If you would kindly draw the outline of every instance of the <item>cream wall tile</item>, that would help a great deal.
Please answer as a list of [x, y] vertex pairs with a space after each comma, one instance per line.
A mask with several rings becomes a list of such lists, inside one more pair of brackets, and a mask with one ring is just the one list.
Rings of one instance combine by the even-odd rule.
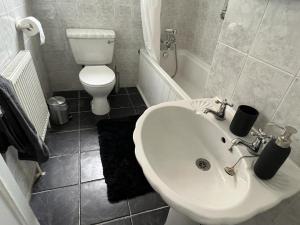
[[300, 97], [300, 78], [297, 78], [292, 85], [275, 115], [274, 120], [274, 122], [283, 125], [287, 125], [294, 126], [297, 130], [298, 128], [298, 133], [293, 137], [293, 141], [292, 146], [293, 147], [292, 156], [293, 160], [300, 166], [300, 105], [299, 101]]
[[49, 51], [45, 54], [44, 52], [43, 57], [44, 58], [46, 67], [49, 72], [61, 71], [66, 70], [71, 70], [75, 68], [80, 68], [80, 65], [77, 65], [74, 60], [72, 55], [70, 55], [64, 50], [56, 51]]
[[162, 33], [162, 37], [164, 37], [164, 30], [167, 28], [174, 28], [178, 30], [177, 37], [177, 44], [178, 48], [187, 49], [195, 54], [205, 62], [211, 65], [213, 57], [223, 20], [221, 20], [219, 15], [221, 11], [224, 2], [217, 0], [191, 0], [187, 1], [177, 0], [162, 0], [161, 27]]
[[277, 69], [259, 61], [253, 58], [248, 58], [245, 67], [241, 76], [238, 82], [234, 95], [233, 99], [236, 106], [243, 104], [246, 104], [254, 107], [261, 113], [256, 124], [259, 127], [263, 127], [265, 123], [271, 120], [276, 110], [293, 79], [291, 76]]
[[4, 15], [6, 12], [6, 8], [3, 1], [5, 0], [0, 0], [0, 16]]
[[7, 12], [10, 12], [18, 7], [22, 5], [23, 1], [21, 0], [3, 0], [6, 8]]
[[[60, 71], [52, 72], [49, 74], [50, 78], [50, 80], [53, 91], [70, 90], [82, 90], [83, 88], [79, 80], [79, 71], [77, 70], [63, 70], [65, 71]], [[68, 85], [65, 84], [67, 83]]]
[[278, 67], [291, 73], [296, 74], [300, 67], [300, 31], [299, 27], [300, 15], [300, 0], [271, 0], [267, 8], [266, 13], [259, 31], [257, 39], [255, 41], [253, 50], [251, 51], [251, 55], [256, 57]]
[[0, 19], [0, 23], [2, 26], [1, 25], [2, 32], [0, 32], [0, 72], [4, 69], [5, 65], [9, 62], [10, 56], [7, 48], [8, 44], [7, 33], [10, 32], [10, 28], [8, 23], [7, 22], [7, 17], [5, 16], [1, 16]]
[[[65, 26], [67, 28], [71, 28], [75, 26], [79, 23], [79, 18], [78, 13], [77, 4], [76, 4], [69, 2], [57, 2], [55, 6], [56, 6], [56, 10], [55, 12], [57, 17], [54, 18], [54, 20], [50, 19], [45, 22], [48, 23], [44, 25], [47, 27], [51, 27], [52, 26], [58, 28], [56, 29], [60, 29], [59, 26], [60, 26], [59, 21], [61, 24], [61, 26]], [[35, 11], [35, 12], [39, 11], [39, 9], [33, 11]]]
[[229, 6], [222, 29], [220, 39], [222, 42], [248, 54], [248, 52], [253, 42], [264, 13], [266, 7], [269, 0], [229, 0]]
[[212, 64], [213, 57], [221, 29], [223, 21], [220, 17], [220, 13], [223, 7], [224, 1], [214, 0], [201, 0], [196, 6], [196, 12], [192, 16], [190, 20], [193, 21], [195, 20], [195, 25], [193, 28], [192, 33], [195, 33], [194, 38], [190, 43], [188, 49], [201, 58], [205, 62], [210, 65]]
[[224, 45], [219, 43], [216, 50], [213, 63], [208, 79], [206, 86], [206, 96], [212, 97], [217, 96], [230, 99], [233, 93], [236, 84], [240, 75], [242, 68], [244, 64], [246, 55]]
[[65, 30], [61, 30], [56, 28], [50, 28], [44, 27], [45, 37], [46, 37], [46, 41], [45, 45], [42, 46], [42, 49], [46, 51], [52, 51], [65, 50], [66, 48], [66, 37]]

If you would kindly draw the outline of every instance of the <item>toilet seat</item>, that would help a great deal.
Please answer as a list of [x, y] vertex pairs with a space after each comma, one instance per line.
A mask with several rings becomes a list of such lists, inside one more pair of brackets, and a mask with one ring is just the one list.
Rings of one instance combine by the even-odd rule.
[[86, 66], [80, 71], [79, 78], [82, 83], [89, 86], [100, 87], [110, 85], [115, 82], [115, 74], [113, 70], [106, 66]]

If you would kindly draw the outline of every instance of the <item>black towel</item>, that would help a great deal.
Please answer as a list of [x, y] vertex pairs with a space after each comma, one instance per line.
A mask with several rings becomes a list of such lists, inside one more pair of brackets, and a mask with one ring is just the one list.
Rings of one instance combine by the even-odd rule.
[[38, 135], [34, 127], [21, 107], [14, 90], [11, 84], [8, 80], [1, 76], [0, 77], [0, 107], [1, 111], [0, 118], [0, 153], [5, 153], [10, 145], [14, 146], [18, 152], [18, 156], [20, 160], [25, 160], [36, 161], [40, 163], [47, 161], [49, 158], [49, 151], [46, 145], [43, 141]]

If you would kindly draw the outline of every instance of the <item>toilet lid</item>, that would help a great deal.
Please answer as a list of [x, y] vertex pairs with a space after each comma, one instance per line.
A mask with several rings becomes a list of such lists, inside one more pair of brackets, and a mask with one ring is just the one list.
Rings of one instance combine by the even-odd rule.
[[115, 73], [109, 67], [105, 66], [85, 66], [81, 71], [79, 75], [80, 81], [88, 85], [93, 86], [104, 86], [110, 84], [115, 81]]

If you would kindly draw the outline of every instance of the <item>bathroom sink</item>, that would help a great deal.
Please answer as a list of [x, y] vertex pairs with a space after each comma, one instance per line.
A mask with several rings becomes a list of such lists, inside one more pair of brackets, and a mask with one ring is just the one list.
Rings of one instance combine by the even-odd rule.
[[236, 224], [251, 218], [257, 214], [273, 207], [285, 199], [297, 193], [300, 189], [300, 169], [292, 161], [287, 160], [276, 176], [268, 181], [262, 181], [255, 176], [252, 167], [255, 159], [243, 159], [236, 168], [236, 174], [230, 177], [223, 168], [233, 165], [241, 157], [249, 154], [244, 146], [236, 147], [231, 153], [228, 149], [235, 136], [231, 134], [228, 128], [234, 111], [228, 108], [226, 112], [227, 121], [217, 121], [212, 115], [203, 113], [205, 108], [216, 108], [215, 99], [202, 99], [196, 100], [165, 103], [149, 108], [138, 120], [134, 134], [134, 140], [136, 147], [135, 153], [138, 161], [147, 179], [152, 186], [171, 207], [167, 224], [232, 224]]

